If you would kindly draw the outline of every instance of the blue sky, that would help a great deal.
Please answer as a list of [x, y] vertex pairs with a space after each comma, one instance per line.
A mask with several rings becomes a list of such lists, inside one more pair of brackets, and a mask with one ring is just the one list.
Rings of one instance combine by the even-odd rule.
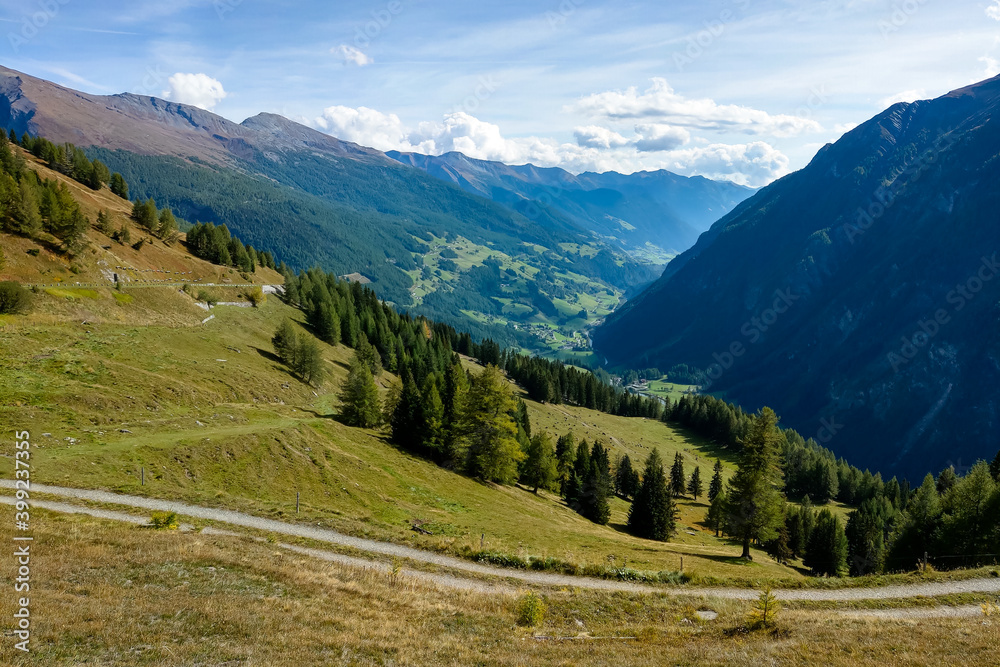
[[276, 112], [340, 137], [378, 148], [438, 153], [455, 149], [480, 158], [563, 167], [572, 171], [657, 169], [729, 179], [758, 186], [804, 165], [821, 146], [896, 101], [932, 97], [1000, 72], [1000, 0], [827, 0], [722, 0], [667, 2], [606, 2], [595, 0], [476, 2], [401, 0], [343, 3], [246, 0], [187, 0], [117, 3], [100, 0], [0, 0], [0, 64], [91, 93], [137, 92], [197, 104], [238, 122], [261, 111]]

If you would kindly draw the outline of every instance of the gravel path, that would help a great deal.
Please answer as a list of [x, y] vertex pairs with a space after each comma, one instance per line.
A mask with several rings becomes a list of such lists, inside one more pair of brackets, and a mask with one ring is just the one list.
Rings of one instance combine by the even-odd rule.
[[[344, 546], [375, 554], [404, 558], [476, 574], [512, 579], [535, 585], [644, 593], [664, 593], [743, 600], [755, 599], [759, 592], [751, 589], [654, 586], [586, 577], [500, 568], [405, 546], [346, 535], [333, 530], [300, 524], [282, 522], [233, 511], [197, 506], [179, 502], [98, 491], [33, 484], [33, 492], [155, 511], [170, 511], [181, 515]], [[788, 589], [773, 591], [779, 600], [848, 601], [903, 598], [961, 593], [1000, 593], [1000, 578], [982, 578], [957, 581], [885, 586], [873, 588], [819, 589]], [[144, 524], [146, 518], [113, 511], [32, 499], [31, 505], [39, 508], [90, 514], [98, 517]], [[405, 574], [434, 581], [445, 586], [476, 590], [497, 590], [496, 584], [413, 570], [404, 570]], [[387, 564], [286, 544], [280, 546], [308, 555], [345, 564], [387, 570]], [[14, 481], [0, 479], [0, 488], [13, 489]], [[11, 503], [13, 497], [0, 495], [0, 502]], [[882, 610], [887, 614], [900, 610]]]

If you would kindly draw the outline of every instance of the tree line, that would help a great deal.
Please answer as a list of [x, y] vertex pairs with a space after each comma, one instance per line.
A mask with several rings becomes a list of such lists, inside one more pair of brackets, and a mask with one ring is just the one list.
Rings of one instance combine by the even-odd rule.
[[[253, 273], [258, 265], [277, 270], [273, 255], [267, 251], [258, 251], [250, 245], [244, 245], [240, 239], [232, 235], [225, 224], [216, 226], [212, 223], [197, 223], [186, 233], [186, 244], [190, 252], [200, 258], [218, 265], [235, 267], [247, 273]], [[150, 199], [144, 204], [137, 203], [146, 225], [151, 228], [157, 221], [154, 200]], [[159, 223], [162, 232], [164, 224], [161, 212]]]
[[99, 190], [106, 183], [113, 193], [124, 199], [129, 199], [128, 184], [119, 172], [111, 173], [108, 167], [98, 159], [90, 160], [83, 150], [70, 143], [56, 144], [40, 136], [32, 137], [25, 131], [19, 142], [14, 131], [10, 129], [9, 138], [10, 142], [17, 144], [38, 158], [45, 161], [49, 167], [95, 190]]
[[22, 155], [12, 149], [6, 133], [0, 131], [0, 222], [4, 231], [36, 239], [41, 232], [49, 233], [61, 242], [65, 252], [72, 254], [78, 251], [90, 222], [66, 186], [55, 179], [40, 178], [36, 172], [28, 168]]

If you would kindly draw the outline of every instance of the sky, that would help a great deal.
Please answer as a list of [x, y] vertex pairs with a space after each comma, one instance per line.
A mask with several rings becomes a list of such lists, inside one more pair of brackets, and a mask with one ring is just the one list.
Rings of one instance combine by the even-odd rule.
[[372, 147], [435, 154], [456, 150], [475, 158], [561, 167], [572, 172], [666, 170], [760, 186], [807, 164], [819, 148], [898, 101], [930, 98], [1000, 73], [1000, 0], [687, 0], [664, 2], [608, 2], [597, 0], [477, 1], [381, 0], [346, 3], [272, 0], [136, 0], [126, 3], [97, 0], [0, 0], [0, 64], [93, 94], [137, 93], [197, 105], [237, 122], [261, 112], [277, 113], [338, 137]]

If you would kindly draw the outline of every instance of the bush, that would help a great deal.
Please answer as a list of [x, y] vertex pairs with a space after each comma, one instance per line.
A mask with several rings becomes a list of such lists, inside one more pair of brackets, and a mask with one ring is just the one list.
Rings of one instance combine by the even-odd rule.
[[263, 304], [266, 300], [266, 296], [263, 291], [262, 287], [258, 286], [252, 288], [247, 295], [249, 302], [256, 308]]
[[151, 517], [149, 525], [158, 530], [175, 530], [179, 528], [179, 520], [175, 512], [154, 512]]
[[26, 312], [30, 303], [30, 294], [19, 283], [12, 281], [0, 282], [0, 314], [10, 314]]
[[518, 598], [516, 614], [517, 618], [517, 623], [522, 626], [531, 627], [537, 627], [543, 622], [546, 609], [544, 602], [540, 596], [533, 592], [529, 592]]
[[502, 567], [521, 569], [527, 569], [528, 565], [527, 561], [517, 556], [500, 552], [492, 551], [482, 551], [475, 554], [474, 559], [481, 563]]
[[197, 300], [202, 301], [209, 305], [209, 306], [213, 306], [217, 303], [217, 299], [210, 294], [207, 290], [202, 289], [198, 293]]

